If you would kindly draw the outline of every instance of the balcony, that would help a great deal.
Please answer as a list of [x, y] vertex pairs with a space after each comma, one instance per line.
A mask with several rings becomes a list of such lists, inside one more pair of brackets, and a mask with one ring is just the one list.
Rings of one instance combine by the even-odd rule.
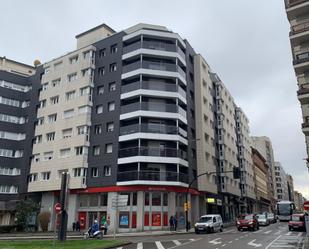
[[308, 0], [288, 0], [287, 3], [287, 8], [290, 8], [303, 3], [308, 2]]
[[178, 92], [182, 97], [186, 98], [186, 92], [180, 87], [175, 84], [167, 83], [164, 82], [160, 83], [159, 82], [143, 81], [141, 82], [139, 81], [136, 82], [124, 85], [121, 86], [121, 93], [126, 93], [137, 90], [141, 89], [148, 90], [160, 91], [169, 92]]
[[186, 118], [186, 111], [179, 106], [178, 106], [175, 104], [161, 104], [150, 102], [137, 102], [130, 104], [121, 106], [121, 114], [123, 114], [141, 110], [145, 111], [160, 112], [178, 113], [182, 115], [182, 116]]
[[[298, 98], [302, 105], [303, 104], [309, 104], [309, 88], [300, 88], [297, 92]], [[306, 85], [308, 85], [307, 83]]]
[[147, 49], [163, 51], [172, 52], [177, 52], [185, 61], [185, 55], [183, 51], [175, 44], [168, 43], [156, 41], [142, 41], [144, 42], [139, 41], [139, 42], [134, 43], [127, 46], [123, 47], [123, 54], [126, 54], [142, 48]]
[[302, 23], [291, 27], [291, 30], [290, 35], [294, 35], [302, 32], [307, 31], [309, 30], [309, 20], [308, 22]]
[[165, 63], [149, 61], [140, 61], [136, 61], [136, 62], [126, 65], [123, 66], [123, 70], [122, 73], [124, 74], [141, 68], [146, 69], [161, 71], [174, 72], [178, 72], [185, 80], [186, 78], [186, 74], [178, 65], [171, 63]]
[[118, 182], [131, 181], [162, 181], [177, 182], [188, 183], [188, 175], [183, 173], [172, 172], [168, 171], [164, 172], [164, 171], [159, 172], [157, 171], [127, 171], [125, 172], [119, 172], [117, 175], [117, 180]]
[[298, 54], [295, 55], [295, 60], [294, 58], [293, 63], [296, 74], [302, 73], [307, 70], [307, 68], [309, 65], [309, 51]]
[[181, 135], [185, 137], [187, 136], [187, 132], [179, 127], [169, 125], [159, 124], [151, 124], [143, 123], [141, 124], [136, 124], [120, 127], [120, 135], [126, 135], [140, 132], [147, 133], [170, 134], [168, 135]]
[[302, 129], [303, 133], [307, 136], [309, 136], [309, 122], [308, 121], [304, 121], [306, 122], [302, 123]]
[[187, 160], [187, 154], [185, 151], [175, 148], [168, 148], [152, 147], [142, 146], [140, 147], [133, 147], [122, 149], [119, 150], [119, 158], [130, 157], [139, 156], [160, 157], [173, 157], [180, 158], [184, 160]]

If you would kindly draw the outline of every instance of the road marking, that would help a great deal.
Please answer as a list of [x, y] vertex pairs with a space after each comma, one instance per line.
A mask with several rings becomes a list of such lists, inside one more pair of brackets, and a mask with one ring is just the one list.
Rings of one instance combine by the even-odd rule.
[[178, 246], [179, 245], [181, 245], [181, 243], [177, 240], [173, 240], [174, 244]]
[[211, 241], [208, 242], [215, 245], [223, 243], [221, 242], [216, 240], [220, 240], [222, 238], [217, 238]]
[[233, 229], [225, 231], [222, 233], [227, 233], [235, 231], [236, 230]]
[[228, 242], [229, 244], [233, 242], [234, 241], [230, 241]]
[[263, 231], [261, 230], [259, 230], [254, 232], [252, 233], [259, 233]]
[[117, 247], [119, 248], [115, 248], [118, 249], [122, 249], [124, 247]]
[[279, 231], [274, 234], [274, 235], [278, 235], [282, 232], [280, 231]]
[[160, 241], [155, 241], [155, 243], [158, 249], [165, 249], [161, 243]]
[[283, 235], [280, 235], [270, 243], [265, 249], [267, 249], [275, 242]]
[[293, 245], [284, 245], [280, 244], [278, 245], [272, 245], [271, 248], [295, 248], [295, 246]]
[[[196, 242], [202, 239], [203, 238], [199, 238], [195, 239], [192, 239], [195, 241], [190, 241], [183, 243], [182, 242], [182, 246], [186, 245], [193, 242]], [[169, 249], [173, 249], [179, 247], [179, 245], [174, 245], [176, 246], [169, 247]], [[217, 247], [216, 249], [218, 249]]]
[[225, 247], [227, 245], [225, 244], [224, 244], [220, 247]]
[[237, 241], [240, 239], [238, 238], [234, 239]]
[[253, 243], [257, 240], [255, 239], [251, 241], [248, 243], [248, 245], [256, 247], [261, 247], [262, 245], [263, 244], [259, 244]]
[[194, 239], [190, 239], [191, 242], [192, 240], [192, 242], [196, 240]]
[[272, 232], [272, 230], [267, 230], [269, 231], [264, 232], [264, 234], [268, 234]]
[[302, 232], [299, 232], [297, 236], [299, 237], [302, 236]]
[[143, 249], [143, 243], [141, 242], [140, 241], [137, 245], [137, 249]]
[[284, 234], [288, 236], [292, 234], [292, 232], [289, 232], [286, 234]]

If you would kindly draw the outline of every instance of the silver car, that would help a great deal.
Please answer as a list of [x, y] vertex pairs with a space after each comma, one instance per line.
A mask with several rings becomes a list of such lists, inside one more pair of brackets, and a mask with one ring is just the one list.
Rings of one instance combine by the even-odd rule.
[[218, 231], [222, 232], [223, 230], [223, 222], [221, 216], [216, 214], [210, 214], [212, 215], [207, 215], [201, 216], [199, 220], [195, 225], [195, 233], [197, 234], [201, 232], [206, 232], [208, 233]]

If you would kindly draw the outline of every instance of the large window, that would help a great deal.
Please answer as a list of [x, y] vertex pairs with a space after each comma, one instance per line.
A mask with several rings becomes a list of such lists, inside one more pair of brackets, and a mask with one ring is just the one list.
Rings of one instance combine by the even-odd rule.
[[161, 206], [161, 193], [159, 192], [152, 192], [152, 206]]

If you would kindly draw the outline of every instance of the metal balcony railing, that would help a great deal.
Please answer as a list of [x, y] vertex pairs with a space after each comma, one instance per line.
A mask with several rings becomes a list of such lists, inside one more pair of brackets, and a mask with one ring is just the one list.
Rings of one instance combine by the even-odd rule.
[[293, 62], [294, 65], [297, 64], [309, 61], [309, 53], [308, 51], [300, 54], [295, 55], [295, 58]]

